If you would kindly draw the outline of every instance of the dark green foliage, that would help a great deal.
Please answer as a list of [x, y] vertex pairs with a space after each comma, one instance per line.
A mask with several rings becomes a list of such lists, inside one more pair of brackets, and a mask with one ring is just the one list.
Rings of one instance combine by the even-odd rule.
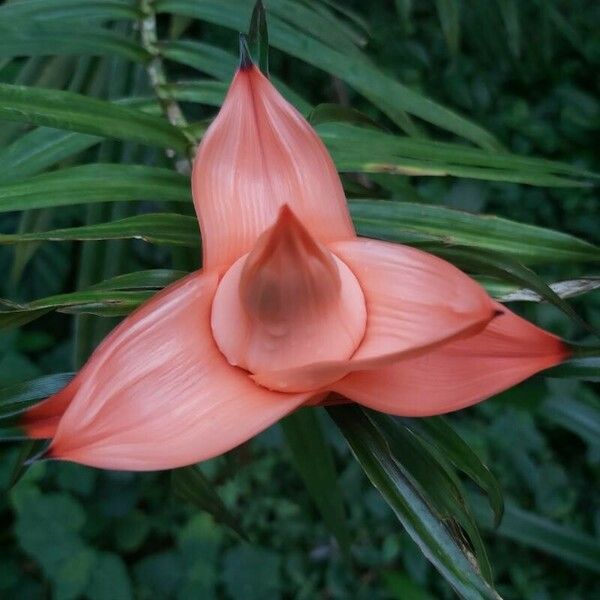
[[[590, 331], [600, 327], [597, 275], [600, 213], [597, 201], [599, 105], [593, 76], [600, 64], [600, 8], [591, 0], [411, 1], [272, 0], [254, 5], [253, 0], [18, 0], [0, 5], [0, 269], [0, 413], [0, 597], [106, 600], [335, 598], [424, 600], [454, 598], [446, 579], [467, 598], [495, 597], [484, 579], [490, 580], [503, 598], [588, 600], [596, 595], [600, 560], [600, 420], [598, 339]], [[250, 51], [284, 96], [313, 121], [339, 167], [359, 233], [392, 240], [431, 250], [475, 274], [495, 297], [528, 299], [510, 305], [537, 323], [577, 343], [578, 358], [480, 405], [444, 418], [394, 420], [339, 406], [331, 412], [346, 438], [325, 415], [308, 408], [223, 457], [172, 473], [117, 473], [52, 462], [26, 463], [43, 448], [12, 440], [23, 436], [18, 412], [61, 387], [116, 321], [158, 290], [198, 267], [200, 241], [189, 193], [189, 150], [214, 116], [237, 64], [237, 31], [249, 31]], [[163, 118], [178, 101], [184, 118]]]

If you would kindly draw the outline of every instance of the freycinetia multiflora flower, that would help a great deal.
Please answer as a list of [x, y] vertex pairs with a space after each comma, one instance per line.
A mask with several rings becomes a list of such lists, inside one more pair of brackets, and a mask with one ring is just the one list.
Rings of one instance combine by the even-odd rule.
[[479, 284], [449, 263], [414, 248], [356, 236], [338, 174], [322, 142], [302, 116], [290, 106], [252, 63], [244, 59], [234, 78], [222, 108], [199, 146], [192, 176], [192, 190], [203, 241], [203, 267], [159, 293], [119, 325], [97, 349], [69, 386], [27, 412], [24, 424], [30, 438], [51, 438], [47, 456], [110, 469], [148, 470], [172, 468], [214, 457], [235, 447], [300, 407], [324, 403], [332, 392], [373, 409], [396, 415], [425, 416], [453, 411], [478, 402], [562, 361], [568, 353], [565, 343], [494, 302]]

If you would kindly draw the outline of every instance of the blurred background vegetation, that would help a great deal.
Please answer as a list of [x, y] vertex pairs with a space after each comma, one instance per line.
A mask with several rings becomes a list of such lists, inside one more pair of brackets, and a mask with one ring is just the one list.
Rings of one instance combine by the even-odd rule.
[[[24, 599], [232, 598], [249, 600], [330, 598], [422, 600], [455, 596], [422, 555], [353, 459], [342, 437], [324, 412], [318, 415], [332, 445], [352, 541], [352, 566], [347, 564], [302, 481], [279, 425], [234, 452], [200, 466], [252, 541], [251, 545], [173, 492], [170, 473], [140, 474], [98, 471], [70, 464], [36, 463], [11, 490], [11, 478], [22, 447], [8, 442], [0, 445], [0, 548], [0, 597]], [[482, 125], [509, 151], [561, 161], [598, 171], [600, 29], [600, 4], [585, 0], [379, 0], [370, 2], [306, 2], [337, 15], [380, 71]], [[508, 599], [597, 599], [600, 567], [600, 400], [592, 383], [537, 377], [483, 404], [450, 416], [449, 421], [497, 476], [505, 494], [506, 512], [501, 526], [494, 530], [483, 497], [469, 489], [474, 512], [482, 527], [499, 594]], [[462, 177], [413, 177], [376, 173], [345, 174], [348, 196], [404, 200], [496, 215], [569, 233], [594, 243], [600, 241], [600, 209], [591, 187], [541, 187]], [[115, 239], [109, 242], [32, 243], [0, 247], [0, 296], [22, 302], [86, 287], [121, 273], [158, 268], [189, 268], [198, 251]], [[0, 387], [50, 373], [74, 371], [116, 321], [113, 317], [50, 313], [20, 329], [0, 332]], [[112, 57], [84, 56], [84, 51], [4, 57], [0, 48], [0, 82], [69, 90], [100, 98], [147, 97], [155, 93], [145, 67]], [[311, 105], [328, 102], [354, 107], [393, 132], [401, 123], [337, 77], [273, 48], [269, 71]], [[119, 202], [1, 213], [1, 233], [37, 231], [115, 220], [135, 214], [133, 203]], [[160, 14], [157, 23], [160, 39], [191, 39], [236, 54], [237, 38], [232, 30], [216, 24]], [[202, 71], [216, 78], [212, 86], [178, 92], [188, 120], [204, 124], [215, 112], [235, 64], [220, 56]], [[105, 141], [59, 162], [62, 168], [81, 162], [171, 164], [161, 150], [129, 142]], [[537, 323], [569, 339], [585, 337], [555, 306], [526, 304], [513, 307]], [[550, 261], [537, 270], [549, 281], [590, 275], [590, 266]], [[588, 321], [600, 327], [600, 296], [593, 292], [573, 300], [573, 306]], [[5, 160], [27, 125], [3, 122], [0, 131], [0, 161]], [[165, 62], [170, 83], [199, 78], [190, 61], [175, 59]], [[38, 173], [25, 164], [0, 172], [0, 185]], [[130, 20], [107, 20], [108, 27], [134, 40], [140, 33]], [[420, 124], [422, 134], [452, 141], [452, 134]], [[0, 6], [0, 27], [8, 26], [3, 9], [26, 3], [21, 0]], [[247, 23], [252, 3], [243, 3], [243, 22]]]

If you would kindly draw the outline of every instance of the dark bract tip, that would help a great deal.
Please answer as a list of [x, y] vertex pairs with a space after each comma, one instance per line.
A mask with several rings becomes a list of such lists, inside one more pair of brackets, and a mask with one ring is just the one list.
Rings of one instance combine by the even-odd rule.
[[250, 69], [254, 64], [252, 59], [248, 45], [248, 42], [246, 34], [240, 33], [239, 38], [239, 49], [240, 57], [239, 70], [245, 70]]

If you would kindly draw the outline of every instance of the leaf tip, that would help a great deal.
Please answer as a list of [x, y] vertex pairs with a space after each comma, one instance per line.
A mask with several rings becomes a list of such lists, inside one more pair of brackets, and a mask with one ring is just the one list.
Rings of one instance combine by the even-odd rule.
[[254, 65], [249, 48], [247, 35], [243, 33], [239, 33], [239, 54], [240, 58], [239, 67], [240, 70], [247, 70], [253, 67]]

